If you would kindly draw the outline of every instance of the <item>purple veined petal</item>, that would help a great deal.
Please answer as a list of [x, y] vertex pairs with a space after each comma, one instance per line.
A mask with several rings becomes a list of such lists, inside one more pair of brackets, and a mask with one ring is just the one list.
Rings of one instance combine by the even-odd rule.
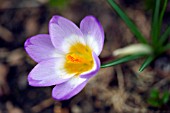
[[91, 47], [92, 47], [93, 51], [99, 56], [99, 55], [101, 52], [103, 48], [104, 40], [104, 31], [101, 25], [97, 19], [95, 17], [91, 16], [87, 16], [81, 21], [80, 25], [80, 29], [84, 35], [84, 37], [86, 41], [87, 44]]
[[76, 77], [72, 77], [70, 80], [64, 83], [56, 85], [53, 89], [52, 94], [53, 98], [57, 100], [65, 100], [69, 99], [80, 92], [85, 86], [87, 84], [88, 80], [88, 79]]
[[60, 53], [56, 50], [51, 42], [50, 36], [46, 34], [40, 34], [35, 36], [34, 36], [26, 40], [25, 44], [24, 44], [26, 52], [30, 55], [29, 56], [37, 62], [39, 62], [43, 60], [56, 57], [60, 57], [61, 55], [57, 53]]
[[82, 78], [89, 78], [87, 79], [91, 78], [91, 77], [96, 75], [100, 68], [100, 61], [97, 55], [95, 55], [97, 54], [93, 52], [92, 56], [93, 54], [93, 57], [94, 65], [92, 69], [90, 71], [82, 73], [80, 76]]
[[64, 58], [53, 58], [55, 59], [51, 59], [43, 61], [37, 64], [32, 70], [29, 74], [28, 77], [29, 85], [34, 86], [49, 86], [53, 85], [60, 84], [68, 80], [75, 75], [73, 74], [69, 74], [65, 72], [64, 67]]
[[[75, 36], [76, 38], [77, 39], [83, 40], [81, 39], [83, 36], [83, 35], [81, 31], [74, 23], [67, 19], [63, 17], [59, 16], [53, 16], [51, 20], [50, 19], [49, 27], [49, 31], [51, 38], [53, 44], [55, 48], [59, 49], [57, 50], [66, 51], [64, 50], [63, 50], [64, 42], [67, 42], [69, 45], [69, 41], [67, 41], [71, 39], [69, 38], [73, 38], [73, 39], [70, 40], [74, 40], [74, 39]], [[76, 40], [78, 41], [80, 40], [78, 40]]]

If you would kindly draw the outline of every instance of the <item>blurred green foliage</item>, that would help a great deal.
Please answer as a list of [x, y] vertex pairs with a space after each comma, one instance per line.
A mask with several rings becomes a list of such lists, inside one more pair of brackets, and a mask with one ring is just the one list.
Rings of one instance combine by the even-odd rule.
[[60, 10], [64, 9], [68, 6], [69, 2], [69, 0], [49, 0], [49, 3], [50, 7], [58, 8]]
[[147, 10], [152, 10], [154, 7], [154, 1], [156, 0], [144, 0], [144, 3]]
[[[154, 9], [155, 1], [156, 0], [145, 0], [143, 1], [146, 9], [149, 10], [153, 10]], [[162, 7], [165, 1], [166, 0], [161, 0], [161, 1], [160, 5], [161, 3], [160, 7]]]
[[163, 91], [162, 93], [157, 89], [152, 89], [150, 92], [149, 96], [147, 100], [148, 104], [149, 104], [154, 107], [159, 107], [163, 106], [163, 105], [168, 103], [170, 96], [170, 92], [166, 91]]

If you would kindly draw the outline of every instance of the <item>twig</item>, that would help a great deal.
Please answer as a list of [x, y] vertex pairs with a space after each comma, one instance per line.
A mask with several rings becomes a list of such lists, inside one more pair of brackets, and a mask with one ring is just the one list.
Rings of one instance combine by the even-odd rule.
[[34, 106], [30, 109], [34, 112], [37, 113], [50, 106], [53, 104], [54, 104], [54, 100], [52, 98], [48, 98], [50, 99], [47, 99], [41, 102], [37, 105]]

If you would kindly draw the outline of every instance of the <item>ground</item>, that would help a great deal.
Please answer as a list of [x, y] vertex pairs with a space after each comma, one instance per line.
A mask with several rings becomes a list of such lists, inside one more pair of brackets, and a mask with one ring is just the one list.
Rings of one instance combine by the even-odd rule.
[[[137, 42], [133, 35], [121, 19], [109, 5], [106, 0], [77, 0], [67, 1], [63, 3], [55, 5], [51, 5], [47, 2], [51, 0], [29, 0], [31, 1], [23, 0], [1, 0], [0, 3], [0, 113], [75, 113], [156, 113], [170, 113], [169, 102], [159, 107], [154, 107], [147, 102], [148, 96], [150, 92], [153, 88], [157, 88], [161, 93], [164, 91], [170, 91], [170, 51], [166, 52], [155, 60], [144, 72], [140, 73], [138, 70], [143, 60], [141, 59], [133, 61], [112, 67], [100, 69], [97, 75], [90, 80], [85, 88], [77, 95], [71, 99], [66, 101], [56, 101], [52, 99], [51, 94], [52, 87], [32, 87], [28, 85], [27, 77], [29, 72], [36, 64], [26, 53], [24, 49], [24, 43], [26, 39], [34, 35], [42, 33], [48, 33], [48, 22], [53, 15], [61, 15], [73, 21], [78, 25], [82, 18], [83, 18], [87, 15], [94, 15], [101, 23], [105, 32], [105, 42], [103, 50], [100, 56], [101, 62], [104, 63], [117, 58], [112, 56], [112, 52], [117, 49]], [[144, 3], [138, 0], [117, 0], [117, 2], [137, 25], [144, 35], [150, 40], [150, 33], [151, 11], [147, 10]], [[169, 18], [170, 8], [170, 4], [168, 4], [163, 26], [164, 26], [170, 23]]]

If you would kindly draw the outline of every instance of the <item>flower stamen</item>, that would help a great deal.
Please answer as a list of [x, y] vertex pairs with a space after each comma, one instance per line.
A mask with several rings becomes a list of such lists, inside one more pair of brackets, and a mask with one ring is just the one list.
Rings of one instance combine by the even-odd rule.
[[76, 55], [74, 54], [70, 55], [72, 54], [68, 54], [66, 57], [67, 61], [71, 63], [81, 63], [82, 62], [81, 58], [80, 58]]
[[88, 71], [93, 68], [94, 63], [92, 55], [92, 50], [87, 46], [80, 43], [77, 43], [71, 46], [68, 54], [66, 54], [66, 59], [65, 57], [66, 61], [64, 67], [67, 72], [71, 74], [76, 73], [74, 74], [79, 75], [84, 72]]

